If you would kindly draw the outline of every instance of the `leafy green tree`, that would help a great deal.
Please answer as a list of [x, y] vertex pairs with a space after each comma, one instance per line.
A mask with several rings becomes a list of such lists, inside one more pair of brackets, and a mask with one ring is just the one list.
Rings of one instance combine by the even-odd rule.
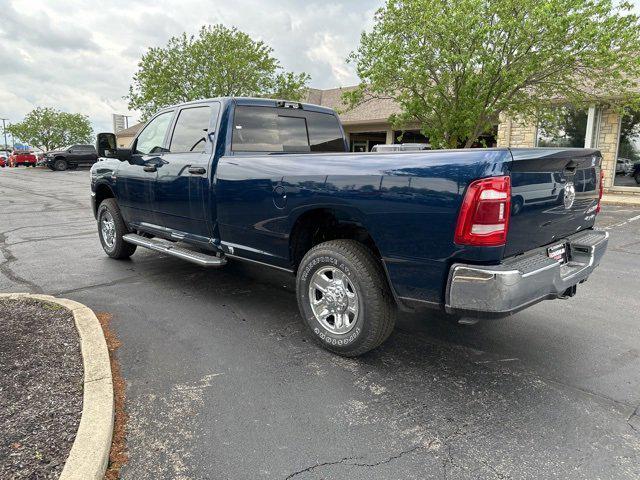
[[251, 37], [235, 28], [228, 28], [222, 25], [202, 27], [197, 36], [184, 34], [170, 39], [165, 47], [149, 48], [140, 61], [127, 97], [130, 108], [141, 110], [145, 119], [160, 108], [173, 104], [199, 99], [220, 96], [270, 96], [298, 100], [304, 95], [306, 83], [311, 79], [307, 73], [296, 74], [283, 71], [278, 60], [272, 56], [273, 50], [262, 41], [254, 41]]
[[26, 115], [22, 122], [7, 125], [6, 131], [14, 137], [27, 144], [47, 151], [54, 150], [61, 147], [78, 143], [91, 143], [93, 134], [93, 130], [87, 116], [80, 114], [74, 114], [63, 112], [53, 108], [44, 108], [38, 107]]
[[632, 7], [629, 2], [615, 3], [609, 0], [389, 0], [385, 6], [377, 11], [373, 31], [362, 33], [360, 46], [350, 57], [362, 81], [360, 88], [345, 95], [348, 106], [354, 106], [370, 97], [391, 97], [399, 103], [403, 112], [390, 120], [398, 127], [416, 120], [435, 147], [471, 146], [481, 134], [496, 124], [500, 113], [528, 118], [538, 117], [560, 98], [577, 107], [596, 101], [617, 105], [637, 104], [640, 73], [640, 20], [630, 12]]

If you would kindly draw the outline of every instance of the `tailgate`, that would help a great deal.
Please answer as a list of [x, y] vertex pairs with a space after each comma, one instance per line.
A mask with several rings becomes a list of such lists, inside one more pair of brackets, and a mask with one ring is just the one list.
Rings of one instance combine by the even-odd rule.
[[592, 227], [594, 224], [600, 189], [601, 156], [598, 150], [586, 149], [539, 148], [541, 149], [515, 149], [511, 151], [513, 158], [511, 173], [512, 197], [510, 222], [504, 258], [559, 241], [570, 234]]

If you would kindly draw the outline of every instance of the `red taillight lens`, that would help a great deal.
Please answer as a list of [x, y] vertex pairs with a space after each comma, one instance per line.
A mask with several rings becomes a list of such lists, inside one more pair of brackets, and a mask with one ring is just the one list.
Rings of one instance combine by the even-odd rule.
[[601, 202], [603, 194], [604, 186], [604, 173], [602, 169], [600, 171], [599, 189], [599, 193], [598, 202], [595, 212], [596, 214], [600, 212], [601, 208]]
[[476, 180], [469, 185], [463, 201], [459, 215], [454, 238], [456, 244], [479, 246], [497, 246], [506, 244], [510, 211], [511, 193], [510, 176], [503, 176]]

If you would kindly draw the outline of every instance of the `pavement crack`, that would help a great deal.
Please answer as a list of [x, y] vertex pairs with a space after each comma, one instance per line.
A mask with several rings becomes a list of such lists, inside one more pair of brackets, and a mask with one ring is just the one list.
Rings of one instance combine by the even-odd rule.
[[304, 469], [295, 472], [287, 476], [284, 480], [288, 480], [297, 476], [301, 474], [309, 472], [321, 467], [334, 465], [341, 464], [347, 461], [356, 459], [359, 457], [345, 457], [336, 461], [317, 463]]
[[376, 462], [368, 463], [364, 463], [352, 462], [362, 457], [345, 457], [339, 460], [320, 463], [317, 463], [306, 468], [295, 472], [287, 476], [284, 480], [288, 480], [301, 474], [309, 472], [322, 467], [343, 464], [358, 467], [375, 467], [392, 462], [399, 459], [404, 456], [415, 452], [424, 449], [428, 450], [437, 439], [434, 439], [426, 444], [419, 444], [399, 452]]
[[399, 459], [405, 455], [410, 454], [419, 450], [424, 449], [428, 449], [435, 440], [433, 440], [426, 445], [419, 444], [411, 448], [402, 451], [383, 460], [373, 463], [354, 463], [351, 465], [362, 467], [374, 467], [391, 462], [395, 460]]
[[18, 284], [26, 287], [33, 293], [43, 293], [43, 289], [35, 283], [20, 276], [11, 269], [10, 264], [16, 261], [17, 259], [10, 249], [6, 242], [6, 235], [4, 232], [0, 234], [0, 252], [4, 258], [4, 260], [0, 265], [0, 272], [11, 281]]
[[627, 419], [627, 423], [631, 428], [633, 430], [636, 432], [640, 433], [640, 406], [639, 404], [636, 408]]

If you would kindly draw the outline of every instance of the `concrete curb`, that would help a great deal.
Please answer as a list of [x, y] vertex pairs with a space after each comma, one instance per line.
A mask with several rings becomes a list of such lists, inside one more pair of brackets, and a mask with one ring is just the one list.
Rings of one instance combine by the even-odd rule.
[[72, 312], [80, 339], [84, 373], [83, 409], [79, 426], [75, 439], [59, 480], [71, 480], [102, 479], [107, 468], [114, 424], [114, 399], [112, 379], [108, 350], [101, 326], [93, 311], [84, 305], [74, 301], [41, 294], [13, 293], [15, 294], [0, 294], [0, 298], [24, 299], [30, 298], [57, 304], [66, 308]]
[[640, 207], [640, 195], [629, 195], [613, 194], [609, 194], [605, 193], [602, 198], [602, 204], [606, 205], [625, 206]]

